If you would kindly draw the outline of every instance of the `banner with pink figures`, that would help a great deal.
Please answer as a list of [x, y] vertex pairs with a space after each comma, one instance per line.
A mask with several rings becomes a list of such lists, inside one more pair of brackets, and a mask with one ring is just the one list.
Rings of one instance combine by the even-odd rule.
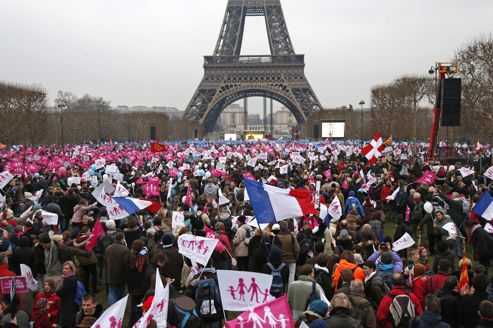
[[225, 328], [287, 328], [296, 327], [292, 317], [291, 310], [288, 303], [287, 296], [283, 296], [279, 298], [259, 306], [253, 308], [243, 313], [235, 319], [225, 323]]
[[206, 238], [193, 235], [189, 234], [182, 234], [178, 239], [178, 245], [179, 253], [185, 256], [191, 260], [206, 266], [218, 242], [217, 239]]
[[272, 276], [265, 274], [241, 271], [223, 270], [218, 270], [217, 275], [223, 309], [230, 311], [244, 311], [265, 303], [273, 299], [270, 292], [272, 281]]

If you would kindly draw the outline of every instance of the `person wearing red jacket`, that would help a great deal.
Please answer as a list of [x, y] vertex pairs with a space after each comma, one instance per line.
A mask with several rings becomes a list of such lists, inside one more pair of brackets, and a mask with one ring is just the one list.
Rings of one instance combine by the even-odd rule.
[[37, 293], [34, 300], [32, 314], [32, 319], [34, 322], [34, 328], [50, 328], [57, 327], [58, 320], [60, 308], [60, 298], [55, 292], [55, 281], [51, 279], [47, 279], [44, 283], [44, 290]]
[[393, 323], [392, 316], [390, 312], [390, 307], [392, 303], [395, 296], [402, 295], [406, 295], [409, 297], [415, 308], [415, 316], [418, 317], [423, 313], [423, 309], [419, 300], [416, 295], [407, 288], [405, 279], [402, 273], [394, 273], [393, 278], [393, 288], [387, 295], [383, 297], [378, 307], [376, 315], [377, 320], [380, 324], [379, 327], [384, 328], [393, 328]]
[[13, 277], [17, 275], [13, 272], [9, 270], [8, 259], [8, 257], [3, 255], [0, 255], [0, 277]]
[[413, 280], [412, 291], [416, 296], [419, 300], [422, 307], [424, 307], [425, 301], [426, 291], [428, 283], [428, 281], [430, 278], [429, 276], [425, 275], [425, 266], [419, 263], [417, 263], [414, 267], [414, 276]]
[[444, 287], [445, 283], [449, 277], [449, 274], [451, 265], [449, 259], [440, 259], [438, 263], [438, 273], [431, 276], [428, 280], [426, 287], [426, 294], [435, 294], [439, 291]]

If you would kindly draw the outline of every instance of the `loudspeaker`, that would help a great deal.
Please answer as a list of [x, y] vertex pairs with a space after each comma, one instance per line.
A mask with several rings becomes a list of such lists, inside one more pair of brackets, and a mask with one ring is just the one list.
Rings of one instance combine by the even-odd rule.
[[441, 126], [460, 126], [461, 116], [461, 79], [457, 78], [449, 78], [441, 81]]
[[316, 139], [320, 139], [321, 137], [321, 125], [317, 123], [313, 127], [313, 138]]
[[150, 129], [150, 140], [157, 140], [156, 137], [156, 128], [155, 126], [151, 126]]

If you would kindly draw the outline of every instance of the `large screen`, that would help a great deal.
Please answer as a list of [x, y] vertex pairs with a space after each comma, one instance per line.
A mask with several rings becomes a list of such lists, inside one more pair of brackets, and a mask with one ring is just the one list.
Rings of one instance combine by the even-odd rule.
[[345, 122], [323, 122], [322, 125], [322, 138], [344, 138], [345, 134]]

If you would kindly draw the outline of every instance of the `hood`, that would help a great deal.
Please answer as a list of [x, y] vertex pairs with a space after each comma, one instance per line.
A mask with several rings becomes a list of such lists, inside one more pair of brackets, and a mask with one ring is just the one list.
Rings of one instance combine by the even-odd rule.
[[271, 251], [269, 257], [269, 262], [275, 266], [273, 267], [275, 267], [279, 266], [282, 262], [281, 260], [282, 252], [280, 248], [275, 245], [272, 245]]
[[342, 259], [339, 263], [338, 267], [340, 271], [341, 272], [347, 269], [352, 270], [354, 270], [357, 266], [357, 264], [351, 263], [344, 259]]
[[424, 325], [424, 327], [433, 327], [438, 325], [441, 321], [441, 316], [432, 312], [428, 311], [426, 311], [422, 314], [421, 319], [421, 320]]

